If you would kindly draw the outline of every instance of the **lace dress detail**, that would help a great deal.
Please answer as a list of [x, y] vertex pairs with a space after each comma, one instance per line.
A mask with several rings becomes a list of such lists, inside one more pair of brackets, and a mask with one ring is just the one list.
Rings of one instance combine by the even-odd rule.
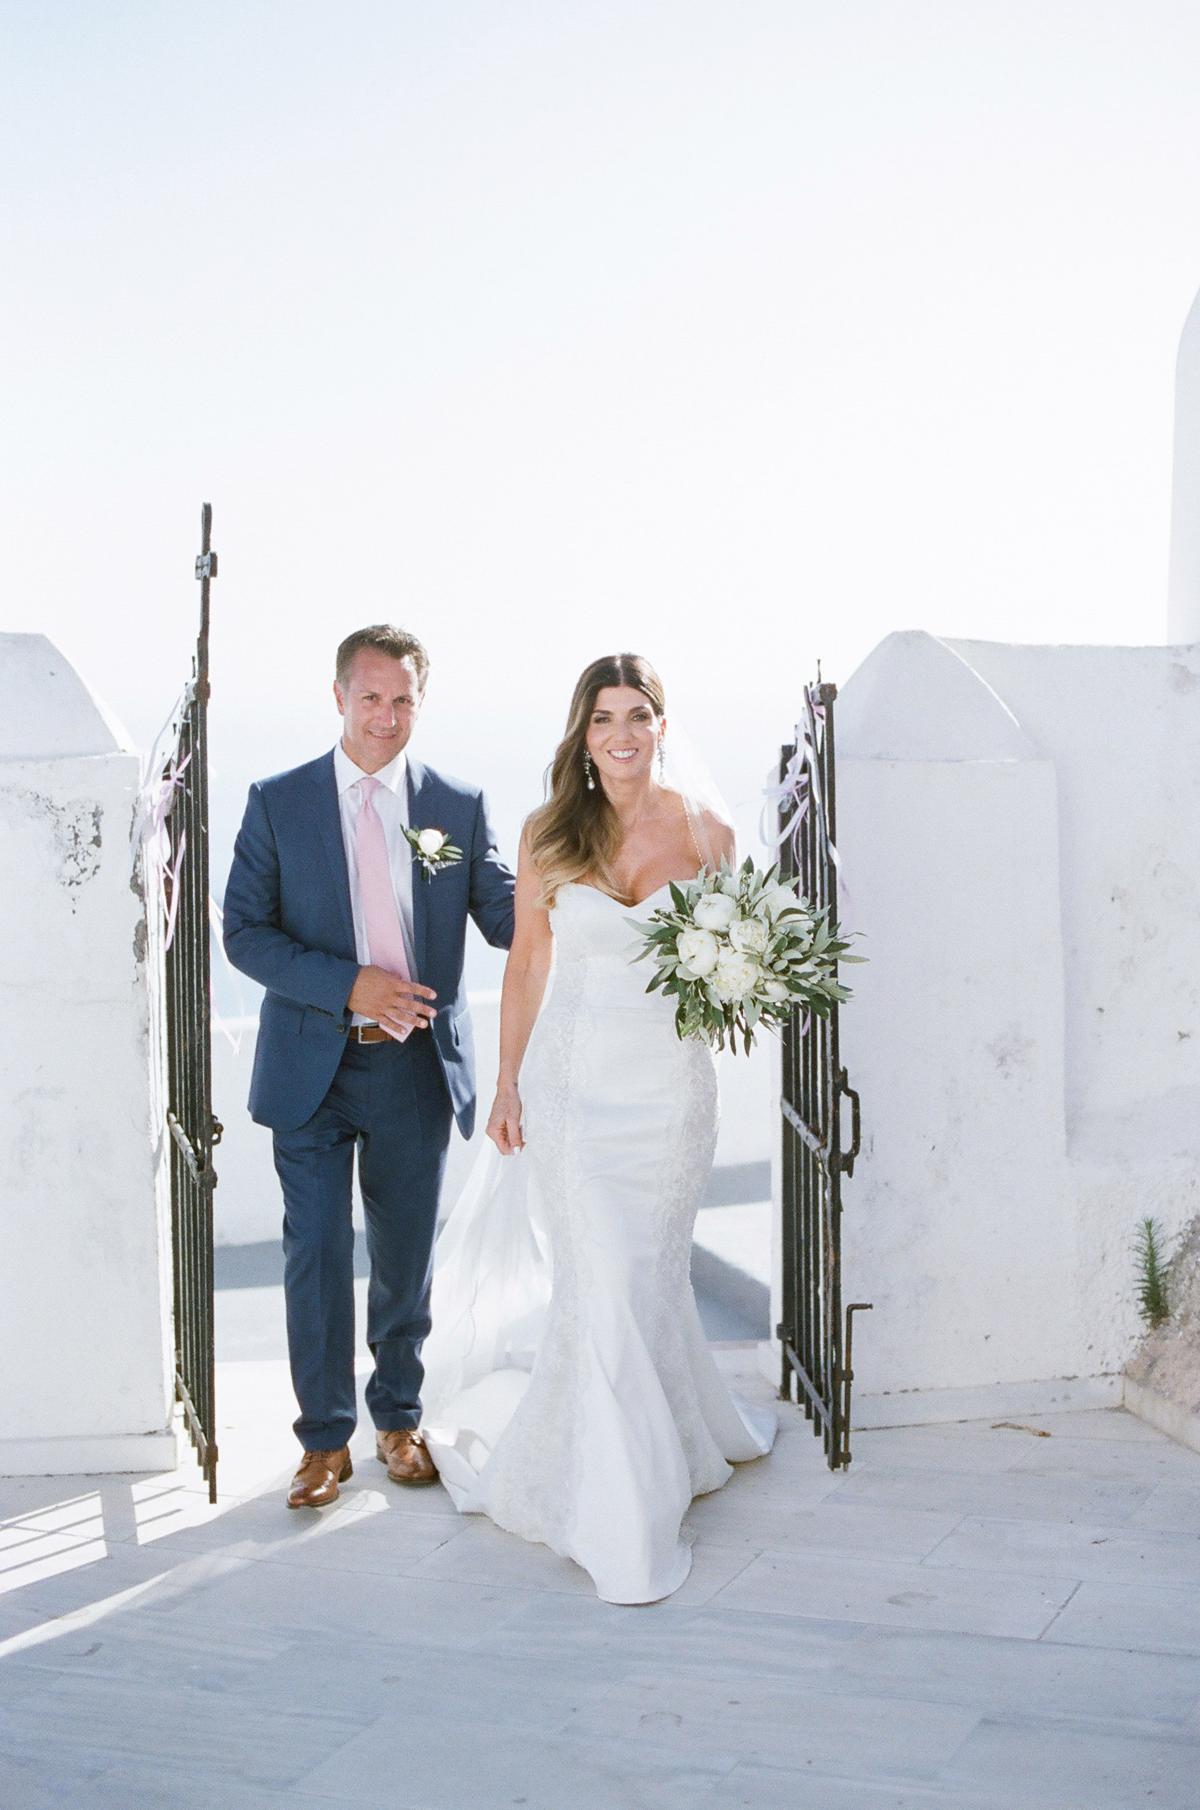
[[[730, 1476], [730, 1464], [769, 1450], [774, 1419], [738, 1406], [723, 1383], [701, 1329], [690, 1279], [691, 1232], [717, 1140], [718, 1098], [714, 1058], [707, 1046], [676, 1038], [671, 1001], [645, 992], [646, 965], [631, 965], [639, 943], [629, 919], [649, 915], [665, 888], [632, 911], [590, 886], [561, 887], [553, 912], [556, 969], [521, 1070], [526, 1154], [499, 1164], [496, 1188], [479, 1193], [471, 1210], [499, 1225], [531, 1225], [549, 1270], [549, 1293], [530, 1370], [492, 1357], [472, 1369], [440, 1348], [460, 1336], [441, 1323], [442, 1301], [469, 1300], [472, 1337], [483, 1318], [523, 1317], [525, 1304], [514, 1296], [484, 1310], [485, 1291], [438, 1258], [433, 1297], [434, 1332], [427, 1348], [426, 1437], [457, 1506], [574, 1559], [589, 1571], [602, 1598], [616, 1602], [653, 1601], [679, 1587], [691, 1565], [679, 1528], [692, 1496], [716, 1489]], [[453, 1374], [457, 1394], [446, 1400], [438, 1378]]]

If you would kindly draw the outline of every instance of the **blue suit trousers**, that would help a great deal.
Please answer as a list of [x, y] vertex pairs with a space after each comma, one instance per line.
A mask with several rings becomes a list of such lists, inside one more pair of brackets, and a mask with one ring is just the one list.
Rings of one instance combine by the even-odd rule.
[[430, 1329], [430, 1287], [438, 1202], [452, 1120], [451, 1104], [430, 1034], [422, 1030], [403, 1043], [360, 1044], [349, 1039], [328, 1092], [313, 1115], [296, 1130], [274, 1131], [274, 1157], [284, 1196], [285, 1293], [291, 1374], [300, 1411], [294, 1429], [305, 1450], [334, 1450], [348, 1443], [356, 1424], [352, 1188], [356, 1150], [370, 1263], [366, 1338], [375, 1363], [365, 1396], [373, 1422], [381, 1430], [414, 1429], [420, 1424], [421, 1346]]

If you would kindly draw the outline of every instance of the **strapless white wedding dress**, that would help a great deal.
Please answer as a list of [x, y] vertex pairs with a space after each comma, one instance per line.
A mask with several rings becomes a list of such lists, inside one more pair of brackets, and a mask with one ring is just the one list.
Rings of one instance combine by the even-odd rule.
[[520, 1076], [526, 1151], [504, 1159], [490, 1146], [439, 1238], [432, 1298], [433, 1332], [426, 1346], [426, 1438], [455, 1506], [576, 1561], [590, 1573], [601, 1599], [637, 1604], [666, 1597], [685, 1580], [692, 1560], [680, 1527], [691, 1498], [720, 1488], [736, 1463], [765, 1455], [775, 1437], [774, 1415], [739, 1403], [727, 1389], [706, 1343], [689, 1277], [694, 1215], [713, 1160], [719, 1114], [714, 1056], [706, 1044], [676, 1038], [673, 1001], [644, 991], [650, 970], [631, 961], [641, 942], [628, 919], [649, 917], [665, 887], [632, 911], [592, 886], [563, 885], [551, 912], [556, 958], [548, 996], [532, 1033]]

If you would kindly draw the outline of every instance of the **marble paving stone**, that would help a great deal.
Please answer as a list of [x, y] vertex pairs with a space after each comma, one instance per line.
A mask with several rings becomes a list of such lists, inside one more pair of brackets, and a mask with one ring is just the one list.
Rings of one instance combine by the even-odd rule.
[[[733, 1769], [735, 1755], [681, 1753], [675, 1745], [662, 1750], [648, 1740], [631, 1752], [628, 1744], [606, 1739], [588, 1741], [523, 1735], [518, 1739], [499, 1739], [494, 1728], [481, 1728], [472, 1722], [464, 1711], [420, 1739], [403, 1741], [403, 1787], [409, 1810], [559, 1810], [692, 1810], [710, 1789]], [[310, 1795], [323, 1803], [327, 1793], [348, 1810], [399, 1810], [396, 1775], [396, 1731], [394, 1719], [384, 1718], [306, 1774], [295, 1801], [306, 1804]]]
[[244, 1498], [215, 1509], [198, 1497], [187, 1495], [139, 1508], [136, 1522], [125, 1538], [142, 1547], [166, 1541], [169, 1551], [190, 1552], [214, 1551], [243, 1542], [266, 1549], [278, 1539], [302, 1538], [319, 1528], [340, 1528], [364, 1510], [365, 1503], [343, 1497], [322, 1511], [303, 1514], [288, 1510], [284, 1496], [273, 1492], [256, 1497]]
[[1042, 1798], [1032, 1799], [1014, 1782], [998, 1785], [980, 1795], [955, 1786], [948, 1792], [935, 1785], [882, 1785], [860, 1779], [835, 1778], [808, 1770], [781, 1768], [754, 1761], [743, 1761], [697, 1806], [697, 1810], [1059, 1810], [1058, 1803]]
[[469, 1518], [461, 1516], [442, 1485], [425, 1487], [396, 1485], [389, 1482], [384, 1471], [376, 1469], [372, 1479], [365, 1464], [356, 1469], [355, 1478], [343, 1491], [344, 1498], [352, 1500], [362, 1496], [372, 1499], [381, 1495], [386, 1498], [388, 1513], [395, 1515], [411, 1514], [424, 1519], [435, 1516], [454, 1526], [465, 1524]]
[[1149, 1485], [1167, 1480], [1200, 1487], [1200, 1454], [1164, 1437], [1155, 1442], [1111, 1441], [1057, 1435], [1049, 1440], [1032, 1439], [1023, 1453], [1018, 1468], [1027, 1471], [1050, 1471], [1063, 1475], [1085, 1475], [1112, 1481], [1127, 1481]]
[[182, 1516], [168, 1528], [139, 1524], [130, 1537], [138, 1544], [154, 1544], [153, 1535], [172, 1556], [225, 1550], [278, 1563], [294, 1563], [332, 1569], [396, 1570], [403, 1562], [418, 1559], [461, 1531], [461, 1518], [394, 1512], [391, 1500], [376, 1490], [352, 1497], [345, 1494], [324, 1510], [304, 1512], [289, 1510], [283, 1498], [271, 1495], [243, 1501], [219, 1517]]
[[1200, 1772], [1200, 1740], [1167, 1733], [1134, 1734], [1071, 1723], [1062, 1718], [996, 1717], [981, 1721], [944, 1770], [940, 1783], [970, 1789], [986, 1788], [999, 1778], [1014, 1777], [1024, 1791], [1042, 1796], [1058, 1810], [1131, 1810], [1134, 1805], [1152, 1806], [1154, 1810], [1195, 1810]]
[[776, 1494], [782, 1488], [788, 1495], [806, 1503], [815, 1503], [834, 1496], [844, 1480], [844, 1473], [830, 1471], [819, 1449], [804, 1435], [794, 1435], [790, 1438], [778, 1437], [770, 1454], [734, 1466], [732, 1475], [722, 1489], [712, 1493], [715, 1497], [766, 1490]]
[[[64, 1759], [49, 1761], [45, 1754], [24, 1757], [7, 1772], [0, 1759], [0, 1798], [5, 1810], [293, 1810], [297, 1801], [314, 1810], [352, 1810], [344, 1798], [299, 1796], [302, 1783], [280, 1787], [223, 1777], [216, 1783], [204, 1764], [182, 1766], [174, 1761], [107, 1756], [99, 1763], [82, 1759], [75, 1769]], [[400, 1800], [392, 1791], [387, 1810], [422, 1810], [419, 1806]]]
[[42, 1691], [5, 1706], [2, 1725], [4, 1746], [18, 1753], [53, 1751], [61, 1760], [74, 1749], [90, 1763], [100, 1756], [151, 1755], [182, 1768], [203, 1765], [209, 1774], [215, 1801], [219, 1801], [221, 1780], [287, 1785], [327, 1758], [359, 1731], [365, 1719], [344, 1711], [335, 1714], [310, 1702], [299, 1708], [277, 1702], [267, 1714], [238, 1688], [217, 1692], [168, 1678], [153, 1685], [145, 1679], [92, 1678], [65, 1674], [45, 1683]]
[[[214, 1782], [203, 1766], [189, 1769], [170, 1764], [155, 1768], [123, 1764], [100, 1772], [74, 1773], [59, 1766], [50, 1774], [39, 1773], [34, 1762], [10, 1783], [0, 1769], [0, 1799], [8, 1810], [215, 1810]], [[295, 1802], [291, 1787], [279, 1790], [223, 1778], [219, 1786], [219, 1810], [288, 1810]], [[304, 1800], [315, 1810], [322, 1810], [316, 1800]], [[406, 1806], [394, 1803], [390, 1810], [407, 1810]]]
[[976, 1725], [979, 1713], [959, 1706], [908, 1699], [899, 1715], [894, 1700], [825, 1692], [806, 1706], [811, 1713], [798, 1713], [801, 1701], [793, 1684], [750, 1677], [740, 1668], [725, 1671], [684, 1677], [637, 1672], [609, 1690], [576, 1718], [574, 1728], [598, 1738], [606, 1734], [636, 1756], [638, 1742], [647, 1739], [685, 1754], [715, 1752], [813, 1771], [846, 1772], [848, 1756], [853, 1756], [853, 1769], [875, 1779], [931, 1780]]
[[71, 1576], [104, 1560], [107, 1555], [105, 1543], [100, 1540], [76, 1540], [65, 1535], [35, 1533], [0, 1555], [0, 1595], [42, 1591], [50, 1581]]
[[71, 1531], [47, 1517], [61, 1511], [70, 1514], [72, 1510], [85, 1515], [95, 1510], [99, 1489], [104, 1485], [117, 1489], [127, 1489], [136, 1481], [144, 1481], [142, 1474], [102, 1480], [92, 1477], [77, 1476], [0, 1478], [0, 1524], [29, 1517], [37, 1525], [59, 1531]]
[[1013, 1470], [1028, 1456], [1029, 1448], [1049, 1446], [1053, 1441], [1002, 1428], [993, 1428], [987, 1422], [966, 1422], [854, 1431], [851, 1442], [852, 1460], [850, 1475], [858, 1468], [880, 1465], [931, 1471], [940, 1469], [980, 1473]]
[[188, 1483], [175, 1475], [142, 1478], [94, 1479], [90, 1490], [71, 1489], [27, 1505], [19, 1524], [80, 1538], [103, 1538], [109, 1541], [139, 1540], [174, 1531], [178, 1526], [218, 1524], [242, 1499], [225, 1493], [217, 1506], [209, 1505], [206, 1494], [189, 1488]]
[[[19, 1525], [66, 1533], [77, 1538], [101, 1538], [107, 1542], [146, 1545], [183, 1535], [193, 1549], [203, 1545], [218, 1546], [247, 1533], [275, 1507], [285, 1510], [282, 1498], [272, 1495], [256, 1499], [222, 1495], [216, 1506], [209, 1503], [206, 1492], [196, 1491], [171, 1479], [158, 1478], [119, 1488], [103, 1484], [87, 1496], [29, 1511]], [[329, 1512], [341, 1512], [341, 1504]]]
[[836, 1666], [840, 1651], [863, 1637], [862, 1623], [779, 1616], [764, 1624], [762, 1616], [700, 1606], [690, 1610], [671, 1607], [671, 1601], [633, 1609], [540, 1592], [479, 1643], [478, 1651], [494, 1654], [498, 1660], [532, 1658], [590, 1669], [604, 1664], [621, 1677], [632, 1667], [680, 1676], [740, 1665], [749, 1677], [809, 1681]]
[[1114, 1524], [1132, 1522], [1153, 1494], [1155, 1485], [1009, 1470], [1001, 1475], [894, 1467], [850, 1470], [839, 1503], [868, 1503], [890, 1509], [928, 1509], [959, 1516], [976, 1515], [1047, 1521], [1099, 1521]]
[[927, 1700], [973, 1708], [980, 1714], [992, 1712], [1038, 1716], [1051, 1712], [1082, 1721], [1186, 1729], [1200, 1704], [1200, 1665], [1193, 1657], [1054, 1644], [1048, 1637], [1036, 1642], [871, 1627], [863, 1630], [859, 1640], [830, 1651], [820, 1687], [831, 1691]]
[[[8, 1709], [22, 1698], [31, 1694], [40, 1694], [46, 1690], [46, 1673], [21, 1665], [18, 1660], [5, 1656], [0, 1659], [0, 1770], [3, 1762], [5, 1717]], [[0, 1792], [0, 1803], [5, 1802]]]
[[[104, 1780], [105, 1759], [83, 1755], [60, 1756], [52, 1750], [14, 1749], [0, 1737], [0, 1801], [6, 1810], [77, 1810], [97, 1810], [114, 1808], [118, 1800], [107, 1793]], [[125, 1807], [130, 1804], [127, 1784], [123, 1786]]]
[[841, 1556], [768, 1553], [759, 1556], [715, 1598], [716, 1606], [772, 1613], [799, 1614], [906, 1626], [1035, 1639], [1076, 1586], [1059, 1578], [969, 1572], [951, 1567], [872, 1561]]
[[1158, 1532], [1185, 1533], [1200, 1536], [1200, 1485], [1165, 1482], [1157, 1485], [1130, 1518], [1130, 1525], [1143, 1526]]
[[0, 1528], [0, 1579], [9, 1574], [20, 1570], [34, 1555], [47, 1556], [60, 1551], [76, 1548], [85, 1543], [84, 1536], [66, 1532], [50, 1532], [22, 1520], [7, 1523]]
[[723, 1488], [693, 1500], [688, 1513], [699, 1511], [716, 1518], [718, 1503], [731, 1503], [736, 1513], [742, 1507], [776, 1508], [782, 1506], [803, 1509], [836, 1504], [845, 1479], [828, 1471], [823, 1465], [815, 1468], [806, 1462], [787, 1465], [772, 1452], [767, 1459], [737, 1467]]
[[1053, 1436], [1067, 1436], [1122, 1441], [1132, 1441], [1151, 1444], [1163, 1441], [1168, 1437], [1122, 1407], [1070, 1410], [1054, 1413], [1014, 1416], [1021, 1423], [1047, 1431]]
[[733, 1473], [722, 1488], [698, 1500], [706, 1503], [718, 1500], [752, 1500], [756, 1498], [785, 1499], [801, 1507], [810, 1507], [835, 1499], [842, 1480], [840, 1476], [830, 1471], [818, 1457], [803, 1447], [778, 1442], [775, 1448], [768, 1456], [733, 1467]]
[[155, 1685], [169, 1675], [207, 1688], [224, 1689], [252, 1677], [256, 1670], [273, 1665], [292, 1648], [292, 1641], [267, 1629], [230, 1629], [198, 1627], [176, 1618], [135, 1611], [83, 1627], [52, 1624], [42, 1631], [49, 1637], [19, 1647], [0, 1661], [0, 1676], [27, 1675], [43, 1679], [50, 1673], [97, 1679], [146, 1679]]
[[35, 1607], [16, 1596], [10, 1594], [0, 1597], [0, 1656], [2, 1656], [6, 1643], [11, 1639], [43, 1624], [47, 1618]]
[[[460, 1538], [449, 1542], [407, 1570], [406, 1575], [414, 1578], [496, 1583], [501, 1585], [595, 1596], [594, 1586], [586, 1571], [542, 1545], [526, 1542], [475, 1516]], [[742, 1547], [722, 1547], [698, 1542], [694, 1549], [692, 1573], [671, 1600], [678, 1607], [705, 1601], [722, 1588], [748, 1563], [751, 1555]]]
[[210, 1554], [172, 1556], [159, 1545], [145, 1550], [121, 1542], [105, 1549], [100, 1542], [83, 1542], [80, 1548], [82, 1562], [32, 1581], [20, 1591], [19, 1602], [50, 1619], [78, 1614], [90, 1619], [122, 1611], [129, 1600], [167, 1605], [176, 1595], [186, 1595], [208, 1583], [235, 1573], [244, 1562], [223, 1551]]
[[527, 1601], [528, 1593], [491, 1584], [465, 1584], [355, 1571], [310, 1571], [300, 1580], [292, 1566], [250, 1563], [236, 1576], [216, 1580], [183, 1596], [153, 1604], [150, 1612], [178, 1617], [189, 1626], [238, 1628], [266, 1626], [290, 1642], [307, 1638], [316, 1627], [328, 1637], [377, 1637], [399, 1627], [412, 1627], [422, 1645], [468, 1649], [506, 1621]]
[[270, 1717], [279, 1708], [314, 1710], [368, 1726], [381, 1719], [405, 1745], [410, 1731], [439, 1729], [449, 1734], [448, 1705], [458, 1705], [479, 1734], [489, 1733], [493, 1744], [535, 1736], [549, 1739], [574, 1730], [575, 1719], [611, 1687], [613, 1680], [603, 1668], [526, 1658], [517, 1674], [490, 1655], [421, 1645], [421, 1631], [400, 1623], [390, 1635], [376, 1635], [368, 1641], [332, 1640], [317, 1632], [247, 1680], [238, 1696], [242, 1708]]
[[161, 1479], [130, 1491], [129, 1511], [121, 1524], [110, 1506], [105, 1502], [105, 1525], [109, 1540], [120, 1539], [142, 1546], [194, 1536], [215, 1546], [223, 1540], [239, 1537], [252, 1522], [258, 1505], [253, 1497], [238, 1497], [223, 1489], [217, 1504], [210, 1504], [206, 1491], [183, 1486], [166, 1487]]
[[768, 1497], [748, 1501], [719, 1494], [693, 1502], [686, 1522], [707, 1545], [769, 1549], [861, 1553], [915, 1560], [924, 1557], [957, 1525], [959, 1515], [855, 1503], [844, 1496], [816, 1507], [803, 1507]]
[[442, 1516], [424, 1516], [408, 1513], [366, 1513], [346, 1522], [334, 1536], [306, 1540], [283, 1536], [265, 1543], [261, 1556], [272, 1564], [292, 1565], [304, 1570], [359, 1571], [394, 1576], [463, 1535], [459, 1521], [449, 1522]]
[[1179, 1652], [1200, 1656], [1200, 1590], [1193, 1587], [1169, 1587], [1088, 1579], [1081, 1583], [1066, 1605], [1045, 1630], [1043, 1638], [1047, 1642], [1107, 1647], [1135, 1651]]
[[1200, 1537], [1094, 1524], [1041, 1523], [977, 1517], [964, 1519], [924, 1562], [928, 1569], [949, 1567], [1076, 1579], [1091, 1577], [1138, 1580], [1153, 1584], [1200, 1584]]
[[[850, 1474], [831, 1474], [804, 1418], [785, 1404], [777, 1450], [692, 1507], [696, 1573], [674, 1599], [633, 1609], [601, 1604], [577, 1567], [455, 1511], [443, 1490], [405, 1491], [385, 1482], [365, 1419], [353, 1441], [356, 1475], [333, 1510], [292, 1516], [281, 1499], [296, 1458], [286, 1366], [223, 1365], [222, 1503], [214, 1516], [195, 1466], [166, 1477], [0, 1480], [0, 1510], [16, 1560], [39, 1541], [75, 1542], [49, 1555], [69, 1568], [0, 1595], [0, 1703], [11, 1721], [0, 1746], [1, 1810], [297, 1810], [684, 1810], [1076, 1810], [1051, 1763], [1056, 1729], [1075, 1741], [1119, 1742], [1097, 1773], [1130, 1783], [1138, 1740], [1173, 1790], [1168, 1762], [1200, 1732], [1200, 1582], [1154, 1583], [1056, 1571], [1096, 1536], [1119, 1539], [1118, 1570], [1141, 1548], [1187, 1575], [1200, 1461], [1126, 1415], [1104, 1409], [1034, 1417], [1051, 1438], [970, 1423], [856, 1434]], [[177, 1729], [181, 1704], [191, 1729], [230, 1734], [228, 1762], [209, 1772]], [[1131, 1791], [1127, 1802], [1100, 1794], [1077, 1810], [1172, 1810], [1171, 1799]], [[1035, 1759], [1026, 1777], [1004, 1744], [985, 1729], [1022, 1730]], [[814, 1752], [787, 1746], [801, 1727]], [[295, 1733], [311, 1723], [325, 1746]]]

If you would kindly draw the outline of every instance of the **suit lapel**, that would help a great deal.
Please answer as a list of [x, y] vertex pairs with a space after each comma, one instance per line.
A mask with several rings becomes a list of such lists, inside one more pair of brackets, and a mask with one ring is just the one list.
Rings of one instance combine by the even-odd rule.
[[331, 752], [318, 763], [317, 780], [317, 819], [332, 874], [346, 949], [352, 955], [357, 951], [348, 874], [342, 829], [333, 756]]
[[[410, 757], [407, 768], [408, 811], [409, 827], [416, 830], [436, 826], [429, 815], [432, 805], [433, 781], [426, 769]], [[424, 979], [426, 961], [428, 895], [430, 888], [423, 870], [414, 855], [412, 870], [413, 937], [417, 979]]]

